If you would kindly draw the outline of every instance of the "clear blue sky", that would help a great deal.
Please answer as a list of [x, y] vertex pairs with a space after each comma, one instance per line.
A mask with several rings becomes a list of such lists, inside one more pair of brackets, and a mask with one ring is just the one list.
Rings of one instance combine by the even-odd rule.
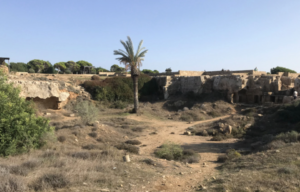
[[57, 62], [71, 60], [75, 61], [84, 60], [91, 62], [95, 66], [99, 66], [109, 69], [112, 64], [119, 64], [112, 51], [121, 48], [120, 40], [126, 40], [127, 36], [131, 37], [136, 48], [140, 40], [144, 39], [144, 45], [149, 51], [146, 56], [142, 69], [149, 69], [163, 71], [170, 66], [173, 71], [182, 70], [209, 71], [225, 69], [236, 70], [257, 68], [263, 71], [269, 71], [271, 67], [283, 66], [300, 72], [300, 0], [294, 0], [148, 0], [59, 0], [0, 0], [1, 6], [0, 56], [10, 57], [12, 62], [27, 62], [33, 59], [49, 60], [52, 64]]

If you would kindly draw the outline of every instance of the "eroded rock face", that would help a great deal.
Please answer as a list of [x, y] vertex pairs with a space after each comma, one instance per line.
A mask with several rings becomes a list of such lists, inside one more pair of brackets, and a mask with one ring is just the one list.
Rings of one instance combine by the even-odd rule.
[[59, 89], [59, 84], [55, 82], [39, 81], [19, 80], [9, 80], [9, 82], [14, 84], [16, 86], [21, 88], [21, 92], [20, 95], [21, 97], [30, 98], [35, 98], [37, 97], [41, 99], [46, 99], [52, 97], [57, 97], [59, 101], [64, 101], [68, 98], [70, 94], [67, 92], [61, 92]]
[[[12, 83], [17, 87], [21, 88], [20, 97], [22, 97], [28, 99], [32, 99], [37, 105], [42, 106], [45, 108], [58, 109], [59, 109], [68, 103], [69, 99], [76, 99], [77, 96], [83, 96], [89, 98], [90, 98], [90, 95], [86, 92], [79, 86], [72, 86], [72, 89], [69, 89], [70, 85], [64, 84], [62, 85], [61, 83], [53, 81], [44, 81], [22, 80], [18, 80], [10, 79], [7, 83]], [[68, 91], [71, 90], [73, 91]], [[71, 97], [72, 94], [72, 98]]]

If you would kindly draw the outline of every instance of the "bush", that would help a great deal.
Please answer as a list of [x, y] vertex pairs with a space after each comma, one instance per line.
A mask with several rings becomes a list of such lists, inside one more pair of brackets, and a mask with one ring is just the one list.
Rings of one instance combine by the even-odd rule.
[[[102, 81], [93, 80], [89, 81], [86, 81], [82, 84], [86, 91], [87, 91], [92, 95], [95, 100], [103, 101], [107, 101], [111, 102], [120, 100], [121, 101], [125, 102], [129, 101], [133, 101], [133, 83], [131, 78], [129, 77], [115, 77], [111, 78], [108, 78]], [[151, 95], [157, 92], [158, 90], [158, 86], [156, 81], [149, 76], [147, 75], [141, 74], [138, 79], [138, 83], [139, 97], [144, 96]]]
[[66, 137], [64, 136], [61, 136], [57, 137], [57, 140], [60, 142], [64, 142], [66, 139]]
[[155, 151], [155, 155], [160, 158], [170, 160], [180, 160], [182, 158], [183, 154], [183, 150], [181, 146], [177, 144], [171, 143], [164, 143], [160, 148]]
[[101, 80], [101, 77], [98, 75], [93, 75], [91, 78], [91, 80], [99, 80], [97, 81]]
[[66, 71], [65, 69], [65, 74], [73, 74], [68, 68]]
[[271, 74], [277, 74], [279, 72], [284, 72], [297, 73], [296, 71], [286, 68], [277, 66], [276, 68], [271, 68], [270, 72], [271, 70]]
[[118, 101], [113, 102], [111, 106], [109, 107], [117, 109], [122, 109], [126, 108], [128, 104], [126, 103], [128, 102], [124, 102], [120, 100], [116, 100]]
[[76, 110], [81, 118], [82, 122], [85, 124], [89, 122], [93, 122], [96, 121], [99, 115], [99, 109], [92, 103], [88, 101], [80, 101], [76, 103], [74, 107], [74, 110]]
[[227, 149], [227, 153], [226, 151], [229, 160], [235, 159], [236, 158], [240, 158], [241, 156], [241, 154], [234, 149], [229, 149], [228, 151]]
[[183, 112], [180, 118], [180, 120], [189, 122], [192, 121], [197, 121], [204, 120], [204, 118], [200, 117], [196, 112], [190, 111], [192, 112]]
[[27, 101], [23, 98], [19, 97], [20, 90], [16, 88], [11, 84], [6, 84], [6, 79], [2, 77], [0, 80], [0, 118], [1, 116], [0, 125], [0, 155], [6, 156], [9, 155], [25, 152], [32, 148], [38, 148], [45, 144], [42, 138], [44, 134], [48, 132], [52, 132], [54, 130], [49, 125], [49, 121], [45, 118], [41, 117], [37, 117], [33, 106], [32, 102]]
[[96, 138], [97, 137], [97, 133], [93, 132], [92, 132], [88, 134], [90, 137]]
[[300, 134], [299, 133], [295, 131], [290, 131], [292, 132], [282, 133], [281, 133], [274, 138], [277, 140], [281, 140], [287, 143], [293, 142], [297, 142], [300, 137]]
[[34, 69], [30, 68], [28, 71], [28, 73], [35, 73]]
[[227, 161], [229, 159], [227, 155], [222, 155], [218, 157], [217, 162], [219, 162], [223, 163]]
[[26, 186], [23, 182], [19, 177], [9, 176], [8, 175], [2, 176], [1, 174], [0, 179], [0, 191], [3, 192], [22, 192], [26, 191]]
[[63, 188], [67, 186], [69, 184], [69, 180], [62, 174], [54, 173], [48, 173], [43, 175], [34, 182], [30, 187], [34, 189], [36, 191], [41, 191], [46, 190], [50, 188], [55, 189], [59, 188]]
[[82, 145], [82, 149], [90, 150], [95, 149], [100, 149], [102, 148], [98, 145], [91, 144], [83, 146]]
[[115, 147], [120, 150], [125, 150], [132, 153], [137, 154], [139, 153], [139, 148], [135, 146], [128, 144], [122, 143], [115, 146]]
[[129, 140], [124, 143], [128, 144], [135, 145], [139, 145], [142, 143], [140, 141], [136, 140]]

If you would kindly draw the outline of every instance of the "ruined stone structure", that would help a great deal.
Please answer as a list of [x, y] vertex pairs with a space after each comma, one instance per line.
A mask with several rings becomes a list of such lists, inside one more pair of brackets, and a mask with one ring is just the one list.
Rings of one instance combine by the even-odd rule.
[[281, 72], [277, 74], [268, 74], [265, 72], [250, 70], [245, 70], [241, 71], [221, 71], [199, 72], [181, 71], [169, 73], [163, 73], [152, 75], [157, 81], [164, 94], [164, 98], [167, 99], [170, 95], [174, 95], [176, 93], [182, 93], [193, 92], [198, 94], [216, 91], [226, 92], [228, 101], [233, 103], [237, 102], [248, 103], [263, 103], [270, 102], [277, 103], [288, 102], [292, 99], [292, 94], [294, 90], [300, 91], [300, 83], [299, 74], [293, 73], [285, 73]]

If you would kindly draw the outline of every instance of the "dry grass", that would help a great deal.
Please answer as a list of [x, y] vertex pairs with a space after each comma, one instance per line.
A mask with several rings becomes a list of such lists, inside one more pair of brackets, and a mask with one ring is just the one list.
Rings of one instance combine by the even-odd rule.
[[[209, 181], [208, 183], [210, 191], [219, 191], [224, 188], [230, 191], [249, 191], [253, 190], [260, 191], [280, 191], [289, 192], [298, 191], [299, 187], [300, 165], [299, 154], [300, 156], [300, 143], [295, 144], [287, 144], [278, 151], [272, 150], [266, 151], [262, 153], [257, 153], [243, 156], [239, 158], [235, 158], [231, 160], [225, 159], [226, 162], [220, 168], [222, 171], [219, 179], [224, 182], [218, 183], [214, 181]], [[219, 161], [224, 161], [224, 159], [220, 157]]]

